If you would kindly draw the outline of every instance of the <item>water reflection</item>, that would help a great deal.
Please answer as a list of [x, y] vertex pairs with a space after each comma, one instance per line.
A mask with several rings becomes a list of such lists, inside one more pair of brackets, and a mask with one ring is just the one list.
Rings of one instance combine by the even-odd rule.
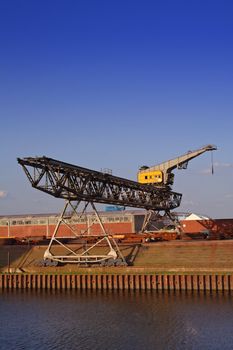
[[114, 349], [118, 350], [177, 349], [233, 349], [233, 316], [232, 309], [233, 303], [231, 295], [227, 294], [207, 293], [195, 293], [117, 292], [100, 292], [68, 291], [57, 292], [5, 291], [0, 294], [0, 349], [40, 349], [64, 349], [97, 350]]

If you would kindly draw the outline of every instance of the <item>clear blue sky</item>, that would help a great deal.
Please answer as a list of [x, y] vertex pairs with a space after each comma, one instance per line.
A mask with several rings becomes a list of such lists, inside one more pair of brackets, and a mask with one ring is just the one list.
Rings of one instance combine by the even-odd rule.
[[176, 171], [174, 190], [184, 194], [181, 209], [215, 217], [233, 217], [233, 32], [233, 2], [229, 0], [183, 0], [140, 0], [105, 0], [61, 0], [0, 0], [0, 104], [1, 132], [0, 215], [11, 214], [53, 212], [61, 209], [62, 202], [32, 188], [17, 161], [16, 157], [39, 156], [44, 155], [93, 169], [110, 168], [115, 175], [135, 180], [138, 167], [144, 164], [153, 165], [209, 143], [216, 144], [219, 150], [214, 152], [215, 172], [214, 177], [207, 171], [211, 168], [210, 154], [206, 153], [190, 162], [188, 170]]

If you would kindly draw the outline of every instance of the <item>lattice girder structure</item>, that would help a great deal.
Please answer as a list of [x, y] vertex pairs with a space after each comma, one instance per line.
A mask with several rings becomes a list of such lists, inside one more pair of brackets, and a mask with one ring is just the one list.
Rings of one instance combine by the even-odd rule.
[[[65, 163], [51, 158], [45, 157], [39, 157], [17, 158], [18, 162], [22, 167], [32, 186], [37, 189], [58, 198], [65, 199], [66, 203], [53, 234], [48, 247], [44, 255], [44, 259], [49, 259], [60, 262], [77, 263], [100, 263], [109, 260], [120, 260], [124, 265], [125, 261], [115, 240], [109, 235], [108, 235], [95, 207], [94, 203], [100, 203], [120, 205], [125, 207], [142, 208], [151, 211], [163, 211], [166, 213], [180, 205], [182, 195], [172, 191], [167, 187], [156, 187], [155, 185], [141, 184], [137, 182], [114, 176], [108, 173], [104, 173]], [[101, 228], [102, 232], [93, 245], [87, 248], [83, 249], [81, 253], [75, 251], [60, 240], [58, 232], [61, 225], [65, 225], [69, 227], [74, 237], [85, 238], [85, 234], [77, 234], [70, 224], [73, 216], [78, 215], [77, 208], [81, 202], [86, 202], [82, 216], [89, 203], [95, 213], [98, 222]], [[107, 252], [100, 254], [90, 252], [95, 250], [96, 246], [103, 243], [109, 248]], [[57, 254], [52, 251], [54, 243], [60, 245], [66, 250], [66, 254]], [[72, 215], [68, 221], [66, 211], [69, 204], [72, 209]]]
[[38, 157], [34, 158], [18, 158], [18, 162], [23, 168], [32, 186], [37, 189], [47, 193], [55, 197], [66, 199], [70, 201], [79, 200], [98, 203], [113, 204], [137, 208], [144, 208], [148, 210], [162, 210], [167, 211], [179, 207], [182, 195], [178, 193], [171, 191], [166, 187], [162, 188], [153, 185], [141, 184], [137, 182], [108, 174], [76, 166], [46, 157]]

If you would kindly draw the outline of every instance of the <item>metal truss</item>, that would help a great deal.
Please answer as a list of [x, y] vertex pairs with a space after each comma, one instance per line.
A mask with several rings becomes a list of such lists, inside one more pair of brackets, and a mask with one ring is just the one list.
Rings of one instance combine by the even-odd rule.
[[[44, 255], [44, 259], [50, 259], [54, 261], [70, 263], [100, 263], [113, 261], [125, 264], [125, 261], [114, 239], [106, 233], [104, 226], [93, 203], [100, 203], [120, 205], [125, 207], [142, 208], [151, 211], [163, 211], [168, 212], [172, 209], [177, 208], [180, 204], [182, 195], [172, 191], [167, 187], [157, 187], [153, 185], [143, 184], [111, 175], [112, 174], [95, 171], [66, 163], [46, 157], [29, 158], [17, 159], [27, 176], [32, 186], [37, 189], [49, 194], [57, 198], [61, 198], [66, 200], [65, 206], [61, 214], [48, 247]], [[90, 235], [85, 233], [81, 234], [76, 232], [72, 220], [78, 216], [77, 209], [80, 202], [86, 202], [84, 209], [79, 216], [79, 218], [84, 215], [88, 204], [90, 204], [95, 213], [96, 218], [102, 230], [102, 234], [98, 237], [94, 236], [95, 242], [91, 245], [83, 246], [81, 251], [75, 251], [71, 246], [64, 243], [59, 236], [59, 230], [62, 224], [67, 226], [72, 233], [74, 238], [81, 238], [90, 242]], [[96, 254], [97, 249], [104, 244], [109, 250]], [[65, 254], [59, 254], [55, 246], [58, 245], [64, 249]], [[72, 215], [67, 215], [67, 209], [70, 204], [72, 211]], [[103, 251], [102, 247], [99, 251]]]
[[141, 232], [152, 231], [156, 231], [162, 228], [158, 226], [161, 225], [165, 228], [170, 225], [174, 225], [179, 232], [180, 229], [180, 225], [179, 221], [176, 216], [171, 214], [170, 211], [164, 211], [163, 215], [162, 216], [160, 211], [147, 210], [142, 226]]
[[60, 161], [45, 157], [36, 157], [34, 158], [17, 158], [18, 162], [23, 168], [32, 186], [37, 189], [47, 193], [55, 197], [66, 199], [70, 201], [78, 200], [98, 203], [113, 204], [137, 208], [143, 208], [150, 210], [167, 211], [179, 207], [182, 195], [172, 191], [166, 187], [162, 188], [146, 184], [141, 184], [137, 182], [96, 171], [65, 163]]
[[[91, 264], [99, 263], [109, 265], [109, 261], [113, 265], [121, 266], [127, 264], [116, 242], [112, 236], [108, 235], [97, 211], [93, 203], [85, 203], [84, 207], [79, 214], [77, 211], [80, 201], [76, 203], [66, 201], [50, 241], [49, 245], [44, 254], [44, 258], [63, 263], [68, 263]], [[95, 220], [88, 226], [86, 221], [86, 229], [83, 233], [77, 232], [77, 222], [86, 216], [86, 210], [89, 204], [90, 204], [95, 214]], [[88, 234], [90, 227], [95, 223], [99, 223], [102, 232], [98, 234]], [[61, 225], [65, 226], [69, 232], [67, 236], [61, 235]], [[76, 245], [68, 244], [73, 239], [77, 240]], [[63, 254], [59, 254], [60, 248], [61, 246]], [[65, 238], [69, 238], [69, 242], [65, 242]]]

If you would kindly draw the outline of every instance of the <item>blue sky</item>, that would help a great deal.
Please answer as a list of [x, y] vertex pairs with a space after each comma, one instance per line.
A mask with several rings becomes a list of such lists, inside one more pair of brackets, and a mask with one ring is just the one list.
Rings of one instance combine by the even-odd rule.
[[11, 214], [53, 212], [61, 209], [62, 202], [31, 188], [29, 183], [17, 161], [16, 157], [39, 156], [44, 155], [93, 169], [110, 168], [115, 175], [135, 180], [138, 168], [142, 164], [154, 165], [210, 143], [218, 145], [218, 151], [214, 152], [215, 174], [210, 175], [211, 159], [209, 152], [191, 161], [187, 170], [176, 172], [174, 190], [183, 194], [183, 201], [179, 210], [191, 211], [215, 217], [233, 217], [233, 189], [232, 185], [233, 163], [233, 19], [233, 2], [221, 0], [184, 1], [161, 0], [157, 1], [101, 0], [92, 1], [50, 0], [31, 1], [27, 0], [0, 0], [0, 102], [1, 134], [0, 215]]

